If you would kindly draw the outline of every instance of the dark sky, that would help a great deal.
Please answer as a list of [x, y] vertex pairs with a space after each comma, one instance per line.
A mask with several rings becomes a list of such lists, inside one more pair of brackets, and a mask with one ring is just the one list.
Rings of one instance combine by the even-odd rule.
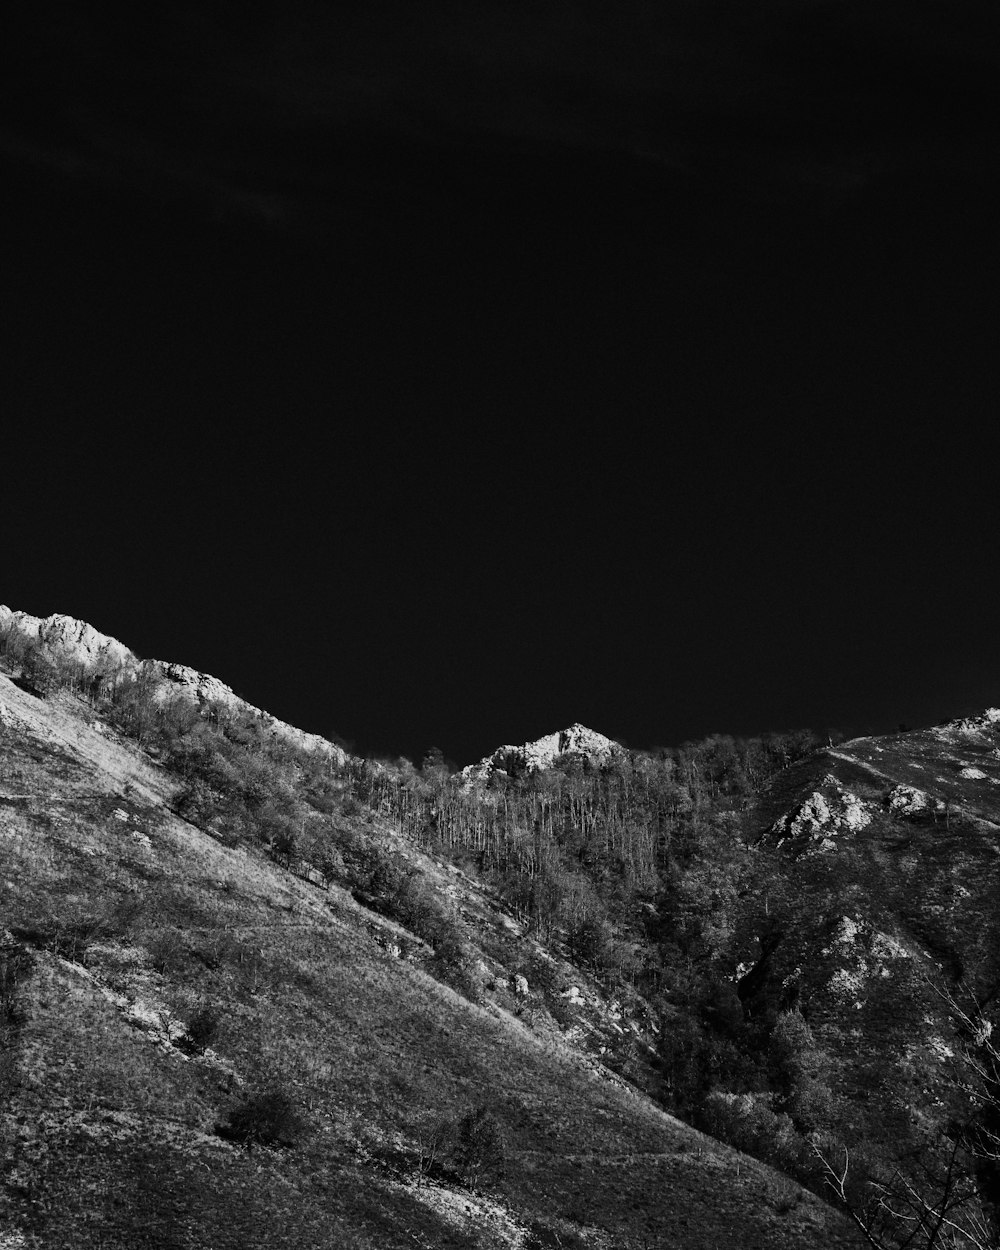
[[636, 746], [805, 725], [859, 732], [926, 723], [1000, 702], [996, 583], [1000, 537], [993, 438], [998, 411], [1000, 18], [993, 3], [681, 0], [597, 2], [164, 4], [136, 26], [135, 8], [40, 3], [23, 7], [0, 79], [2, 393], [0, 602], [35, 613], [79, 615], [146, 655], [182, 661], [219, 675], [246, 698], [303, 727], [352, 739], [360, 751], [417, 756], [436, 744], [459, 763], [578, 720]]

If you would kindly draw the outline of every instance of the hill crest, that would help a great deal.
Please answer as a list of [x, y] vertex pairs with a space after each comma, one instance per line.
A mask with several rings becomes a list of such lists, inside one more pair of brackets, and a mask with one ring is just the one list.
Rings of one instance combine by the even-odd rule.
[[232, 688], [216, 677], [180, 663], [153, 659], [143, 660], [122, 642], [97, 630], [87, 622], [60, 613], [41, 618], [0, 605], [0, 635], [18, 634], [52, 658], [80, 665], [85, 670], [105, 670], [117, 668], [130, 675], [146, 674], [163, 682], [163, 698], [173, 695], [189, 698], [201, 712], [214, 703], [236, 714], [253, 717], [263, 722], [270, 734], [300, 748], [326, 755], [342, 765], [346, 759], [346, 751], [319, 735], [313, 734], [282, 721], [238, 696]]
[[486, 780], [495, 773], [501, 772], [509, 774], [539, 771], [551, 767], [561, 756], [574, 755], [600, 765], [624, 750], [621, 744], [577, 722], [569, 726], [518, 746], [503, 745], [489, 755], [462, 770], [462, 776], [469, 780]]

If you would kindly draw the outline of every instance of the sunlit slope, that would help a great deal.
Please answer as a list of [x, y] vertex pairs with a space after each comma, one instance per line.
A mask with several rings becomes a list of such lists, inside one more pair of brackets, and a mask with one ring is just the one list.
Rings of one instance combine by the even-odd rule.
[[[641, 1097], [597, 1079], [571, 1055], [499, 1011], [473, 1005], [378, 943], [380, 921], [335, 887], [325, 892], [292, 876], [261, 854], [225, 847], [168, 812], [172, 782], [129, 744], [83, 719], [83, 710], [65, 695], [39, 701], [0, 677], [0, 919], [7, 962], [18, 959], [21, 1013], [4, 1070], [2, 1229], [23, 1233], [25, 1247], [593, 1246], [764, 1247], [850, 1245], [836, 1214], [788, 1181], [666, 1116]], [[434, 1127], [487, 1102], [508, 1134], [506, 1175], [478, 1192], [445, 1173], [420, 1183]], [[306, 1127], [294, 1146], [248, 1151], [215, 1133], [250, 1091], [279, 1085], [291, 1092]], [[203, 1055], [182, 1046], [186, 1025], [206, 1006], [216, 1014], [219, 1029]]]

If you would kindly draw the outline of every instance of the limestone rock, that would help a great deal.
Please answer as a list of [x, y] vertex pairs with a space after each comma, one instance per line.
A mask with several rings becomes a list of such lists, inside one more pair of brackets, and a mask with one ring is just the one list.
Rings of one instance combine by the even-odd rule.
[[87, 623], [62, 614], [56, 614], [41, 618], [0, 605], [0, 633], [12, 629], [32, 640], [39, 642], [55, 654], [91, 666], [107, 663], [133, 666], [139, 663], [131, 650], [118, 640], [103, 634]]
[[823, 789], [812, 792], [795, 811], [778, 819], [772, 827], [772, 832], [778, 836], [778, 846], [787, 841], [798, 843], [799, 849], [823, 852], [834, 850], [836, 846], [834, 839], [838, 834], [859, 832], [871, 823], [872, 817], [863, 801], [857, 796], [841, 787], [833, 777], [827, 776], [823, 783]]
[[917, 788], [906, 785], [899, 784], [887, 795], [887, 803], [890, 811], [897, 815], [906, 816], [914, 815], [926, 810], [929, 804], [929, 799], [927, 794]]
[[577, 722], [569, 727], [520, 746], [504, 745], [480, 761], [462, 770], [462, 777], [468, 780], [487, 780], [494, 772], [514, 773], [539, 771], [551, 767], [558, 758], [565, 755], [577, 755], [599, 765], [605, 763], [623, 749], [617, 742]]
[[996, 734], [1000, 729], [1000, 708], [990, 706], [977, 716], [962, 718], [938, 726], [932, 731], [937, 737], [946, 741], [957, 741], [963, 738], [993, 743]]
[[217, 678], [182, 664], [155, 660], [148, 663], [165, 682], [164, 694], [179, 693], [191, 697], [203, 712], [212, 705], [222, 706], [236, 714], [251, 715], [261, 720], [267, 733], [296, 747], [331, 757], [340, 765], [346, 762], [346, 751], [318, 735], [309, 733], [281, 721], [239, 697], [230, 687]]
[[0, 605], [0, 635], [12, 631], [39, 642], [54, 655], [75, 660], [89, 667], [119, 666], [129, 673], [150, 672], [163, 682], [162, 697], [177, 693], [189, 696], [203, 712], [211, 704], [218, 704], [238, 714], [249, 714], [261, 719], [268, 733], [301, 749], [321, 753], [343, 765], [347, 757], [342, 749], [319, 735], [308, 733], [273, 717], [243, 700], [228, 686], [217, 678], [181, 664], [155, 660], [143, 661], [121, 642], [96, 630], [86, 622], [61, 614], [40, 618]]
[[830, 960], [828, 986], [834, 997], [859, 1009], [863, 1006], [871, 983], [892, 977], [901, 964], [912, 960], [912, 955], [904, 943], [894, 936], [879, 930], [860, 917], [845, 915], [839, 919], [831, 934], [830, 943], [820, 954]]

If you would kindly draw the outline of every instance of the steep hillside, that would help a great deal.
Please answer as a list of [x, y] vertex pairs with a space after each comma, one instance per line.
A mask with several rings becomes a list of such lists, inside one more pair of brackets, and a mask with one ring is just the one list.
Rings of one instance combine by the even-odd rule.
[[[524, 958], [521, 925], [472, 880], [409, 848], [409, 864], [421, 867], [420, 892], [392, 917], [381, 882], [402, 845], [398, 829], [345, 798], [330, 756], [314, 768], [307, 754], [268, 755], [267, 794], [258, 795], [264, 768], [250, 719], [215, 726], [172, 719], [170, 751], [139, 726], [145, 750], [78, 694], [56, 688], [40, 695], [0, 675], [0, 987], [3, 1003], [3, 1182], [0, 1224], [8, 1243], [39, 1250], [61, 1247], [393, 1246], [793, 1247], [851, 1245], [849, 1229], [831, 1209], [771, 1169], [695, 1132], [625, 1085], [607, 1080], [556, 1032], [534, 1026], [514, 987], [482, 993], [449, 973], [441, 916], [451, 915], [466, 946], [480, 930], [457, 914], [462, 907], [494, 916], [493, 947], [480, 947], [484, 983], [506, 948], [506, 968]], [[235, 787], [239, 767], [239, 830], [217, 787]], [[118, 723], [137, 715], [127, 699]]]

